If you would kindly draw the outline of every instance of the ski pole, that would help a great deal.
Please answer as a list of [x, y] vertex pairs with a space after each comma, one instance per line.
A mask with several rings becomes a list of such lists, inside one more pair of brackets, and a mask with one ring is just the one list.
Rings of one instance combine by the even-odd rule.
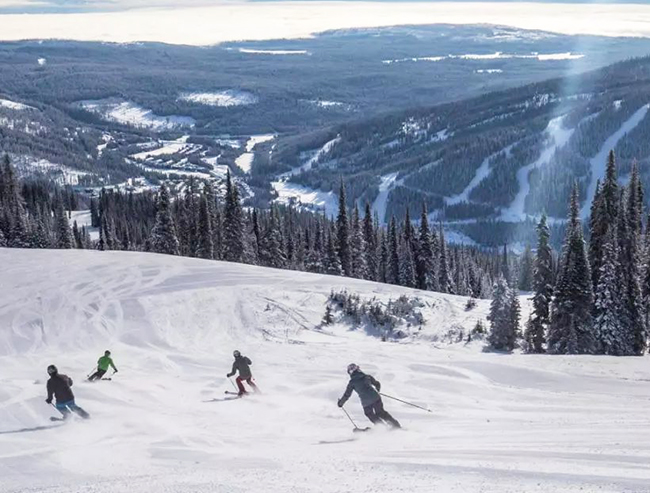
[[239, 390], [238, 388], [233, 381], [231, 377], [228, 377], [228, 379], [231, 383], [233, 385], [234, 389], [238, 391]]
[[397, 401], [416, 408], [432, 413], [433, 412], [429, 409], [403, 400], [386, 394], [380, 392], [380, 395]]
[[96, 368], [95, 367], [87, 374], [87, 378], [91, 378], [89, 377], [95, 372]]
[[344, 407], [340, 407], [353, 425], [355, 429], [360, 429], [353, 420], [347, 411]]

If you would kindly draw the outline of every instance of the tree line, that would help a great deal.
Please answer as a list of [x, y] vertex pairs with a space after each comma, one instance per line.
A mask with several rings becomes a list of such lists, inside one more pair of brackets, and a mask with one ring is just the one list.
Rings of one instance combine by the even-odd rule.
[[490, 313], [491, 331], [489, 341], [493, 349], [511, 351], [522, 337], [522, 346], [530, 353], [575, 354], [602, 354], [622, 356], [643, 355], [647, 349], [650, 300], [650, 221], [646, 221], [644, 230], [644, 192], [639, 175], [638, 166], [633, 166], [629, 182], [624, 187], [618, 183], [615, 156], [613, 150], [609, 155], [604, 182], [598, 184], [588, 224], [589, 239], [585, 240], [581, 219], [578, 185], [574, 186], [570, 199], [567, 225], [561, 255], [555, 269], [553, 252], [550, 246], [550, 232], [544, 215], [538, 225], [538, 243], [534, 261], [533, 288], [533, 310], [522, 335], [519, 331], [519, 317], [516, 299], [501, 280], [497, 283]]

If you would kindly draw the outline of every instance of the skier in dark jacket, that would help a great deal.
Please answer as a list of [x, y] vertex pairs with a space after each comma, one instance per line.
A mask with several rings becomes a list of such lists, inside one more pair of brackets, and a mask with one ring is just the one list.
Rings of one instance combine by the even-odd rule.
[[48, 396], [46, 400], [48, 404], [52, 403], [53, 396], [57, 398], [55, 406], [58, 411], [62, 413], [63, 418], [67, 419], [70, 415], [72, 411], [84, 418], [89, 418], [89, 414], [75, 403], [75, 398], [71, 388], [73, 384], [72, 379], [63, 374], [59, 374], [56, 365], [49, 365], [47, 371], [50, 377], [47, 383], [47, 388]]
[[252, 373], [250, 367], [252, 363], [250, 359], [244, 356], [237, 350], [232, 353], [235, 359], [233, 363], [231, 372], [226, 375], [229, 378], [239, 371], [239, 375], [236, 379], [238, 390], [238, 394], [240, 397], [248, 393], [244, 387], [242, 381], [246, 381], [253, 389], [256, 393], [258, 389], [252, 379]]
[[353, 391], [357, 392], [364, 410], [364, 413], [373, 424], [383, 422], [395, 428], [400, 428], [401, 426], [383, 407], [383, 403], [379, 393], [381, 386], [380, 382], [370, 375], [363, 373], [357, 365], [353, 363], [348, 366], [347, 371], [350, 376], [350, 380], [344, 394], [338, 401], [338, 406], [342, 407], [350, 397]]

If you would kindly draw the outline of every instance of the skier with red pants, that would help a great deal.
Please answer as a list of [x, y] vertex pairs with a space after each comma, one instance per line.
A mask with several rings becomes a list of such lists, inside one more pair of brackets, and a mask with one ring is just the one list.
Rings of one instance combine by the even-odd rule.
[[258, 389], [252, 379], [252, 373], [250, 367], [252, 363], [250, 359], [244, 356], [237, 350], [232, 353], [235, 359], [233, 363], [231, 372], [226, 375], [229, 378], [239, 371], [239, 375], [236, 379], [238, 390], [238, 394], [240, 397], [248, 393], [244, 387], [243, 381], [246, 381], [253, 389], [256, 393]]
[[366, 417], [374, 424], [382, 422], [389, 425], [394, 428], [401, 428], [400, 423], [391, 416], [383, 407], [383, 403], [379, 393], [381, 386], [380, 382], [370, 375], [363, 373], [357, 365], [353, 363], [347, 366], [347, 371], [350, 376], [350, 380], [344, 394], [338, 401], [338, 406], [342, 407], [351, 396], [353, 390], [357, 393], [361, 401]]
[[47, 404], [52, 404], [53, 397], [57, 397], [55, 407], [62, 414], [64, 419], [70, 418], [71, 412], [74, 412], [83, 418], [90, 418], [89, 414], [75, 403], [75, 398], [71, 388], [73, 383], [71, 378], [66, 375], [58, 373], [58, 369], [55, 365], [51, 365], [46, 369], [50, 377], [47, 383], [47, 388], [48, 396], [46, 400]]

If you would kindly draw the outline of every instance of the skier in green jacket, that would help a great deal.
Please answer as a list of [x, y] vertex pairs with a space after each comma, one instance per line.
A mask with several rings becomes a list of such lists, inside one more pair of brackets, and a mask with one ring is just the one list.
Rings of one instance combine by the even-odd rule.
[[113, 360], [110, 356], [111, 354], [109, 350], [107, 350], [102, 357], [99, 358], [97, 366], [97, 371], [90, 376], [88, 380], [91, 381], [95, 381], [101, 379], [105, 374], [111, 366], [116, 374], [118, 371], [114, 364]]

